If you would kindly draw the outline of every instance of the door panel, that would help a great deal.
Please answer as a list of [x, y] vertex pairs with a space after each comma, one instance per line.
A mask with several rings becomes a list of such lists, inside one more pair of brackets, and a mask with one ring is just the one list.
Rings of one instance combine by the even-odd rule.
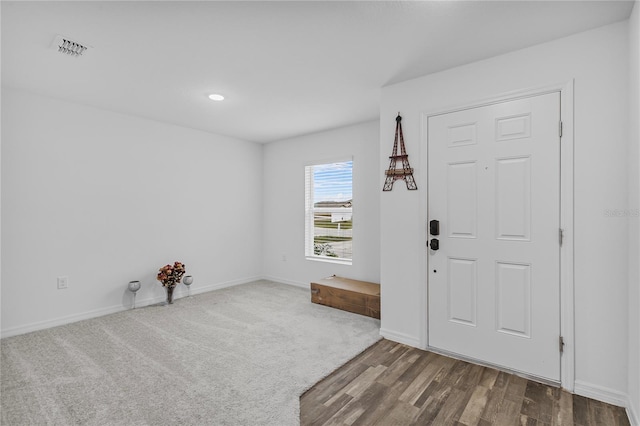
[[477, 303], [476, 298], [477, 277], [476, 264], [476, 260], [449, 258], [448, 273], [448, 286], [449, 292], [448, 296], [449, 312], [449, 319], [454, 322], [470, 325], [476, 325], [476, 307]]
[[476, 202], [477, 198], [476, 165], [475, 161], [465, 163], [448, 164], [447, 189], [449, 194], [448, 199], [448, 214], [447, 221], [449, 224], [449, 236], [453, 238], [476, 238], [477, 216]]
[[530, 338], [531, 310], [531, 300], [530, 277], [531, 265], [497, 262], [496, 265], [496, 281], [497, 289], [496, 294], [497, 298], [496, 302], [497, 312], [497, 330], [501, 332], [513, 334], [518, 336]]
[[558, 136], [560, 93], [552, 93], [429, 117], [428, 122], [428, 220], [440, 220], [440, 250], [429, 250], [429, 346], [554, 381], [560, 381], [560, 355], [558, 347], [560, 328], [559, 272], [560, 249], [558, 239], [560, 208], [560, 140]]
[[496, 178], [496, 201], [495, 216], [497, 235], [498, 239], [530, 241], [531, 219], [531, 157], [527, 157], [497, 159], [495, 168]]

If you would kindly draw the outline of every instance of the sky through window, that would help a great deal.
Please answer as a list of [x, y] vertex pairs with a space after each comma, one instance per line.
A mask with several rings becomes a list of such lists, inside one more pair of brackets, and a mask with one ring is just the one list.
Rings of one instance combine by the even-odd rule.
[[314, 197], [314, 203], [325, 201], [336, 201], [340, 202], [352, 200], [352, 161], [342, 162], [318, 165], [313, 167]]

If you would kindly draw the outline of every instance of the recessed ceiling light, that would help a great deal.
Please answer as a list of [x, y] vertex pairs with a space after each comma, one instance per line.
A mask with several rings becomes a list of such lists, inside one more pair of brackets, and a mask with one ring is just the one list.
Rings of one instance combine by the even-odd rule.
[[223, 96], [219, 94], [211, 94], [207, 97], [209, 97], [209, 99], [216, 101], [221, 101], [225, 99], [224, 96]]

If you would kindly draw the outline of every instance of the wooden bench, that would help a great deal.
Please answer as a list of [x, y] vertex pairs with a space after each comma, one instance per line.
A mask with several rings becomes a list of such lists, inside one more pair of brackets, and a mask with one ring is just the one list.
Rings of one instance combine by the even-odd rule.
[[311, 302], [375, 318], [380, 319], [380, 285], [375, 283], [355, 280], [335, 276], [327, 277], [310, 283], [311, 289]]

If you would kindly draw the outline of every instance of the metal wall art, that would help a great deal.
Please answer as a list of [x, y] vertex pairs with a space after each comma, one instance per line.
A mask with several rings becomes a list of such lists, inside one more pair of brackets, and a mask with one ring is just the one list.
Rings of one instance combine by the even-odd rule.
[[[390, 162], [389, 169], [385, 171], [386, 178], [383, 189], [383, 191], [391, 191], [394, 183], [396, 180], [401, 179], [405, 181], [408, 190], [417, 190], [417, 186], [413, 174], [413, 170], [409, 163], [404, 143], [401, 122], [402, 118], [399, 113], [396, 119], [396, 126], [394, 143], [392, 155], [390, 157]], [[397, 160], [401, 160], [402, 168], [397, 168]], [[400, 155], [398, 155], [398, 141], [400, 144]]]

